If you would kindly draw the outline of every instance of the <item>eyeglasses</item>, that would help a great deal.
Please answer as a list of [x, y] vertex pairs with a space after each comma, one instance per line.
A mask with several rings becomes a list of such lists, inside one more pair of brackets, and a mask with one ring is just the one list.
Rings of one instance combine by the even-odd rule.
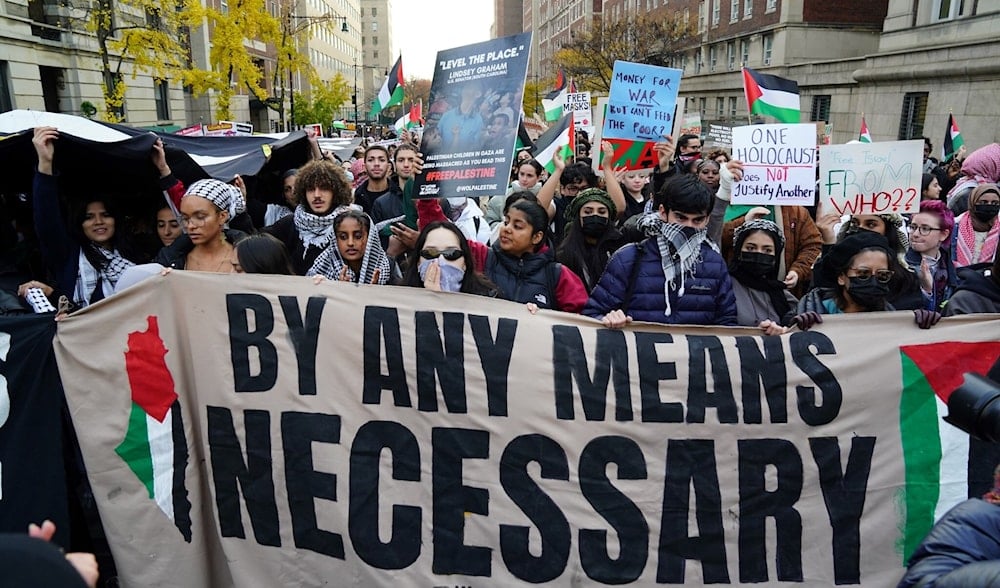
[[457, 260], [464, 255], [461, 249], [453, 247], [442, 249], [430, 247], [420, 250], [420, 256], [425, 259], [432, 260], [443, 256], [446, 260], [453, 261]]
[[854, 272], [853, 276], [848, 273], [848, 277], [855, 277], [862, 280], [866, 280], [874, 276], [877, 281], [884, 284], [888, 283], [892, 278], [895, 273], [891, 270], [877, 270], [873, 272], [870, 268], [850, 268]]
[[204, 213], [197, 213], [191, 217], [183, 217], [181, 220], [181, 224], [185, 226], [196, 227], [204, 226], [210, 217], [211, 215]]
[[923, 225], [908, 225], [908, 231], [912, 233], [915, 232], [920, 235], [925, 236], [929, 235], [933, 231], [939, 231], [943, 229], [939, 228], [931, 227]]

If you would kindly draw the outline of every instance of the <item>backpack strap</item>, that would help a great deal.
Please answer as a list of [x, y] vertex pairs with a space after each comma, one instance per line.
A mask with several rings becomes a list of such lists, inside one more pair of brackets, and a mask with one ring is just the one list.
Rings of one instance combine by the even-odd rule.
[[641, 267], [641, 262], [645, 247], [646, 239], [634, 244], [637, 250], [630, 272], [626, 290], [623, 300], [621, 309], [623, 313], [627, 315], [634, 292], [639, 271]]

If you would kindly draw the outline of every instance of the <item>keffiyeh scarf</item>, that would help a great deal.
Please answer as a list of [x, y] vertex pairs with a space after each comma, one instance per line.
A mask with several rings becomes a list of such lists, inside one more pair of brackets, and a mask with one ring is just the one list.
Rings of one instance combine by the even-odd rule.
[[95, 268], [81, 248], [79, 256], [78, 278], [74, 290], [74, 303], [81, 308], [89, 305], [93, 293], [100, 281], [104, 297], [114, 294], [114, 288], [123, 273], [135, 264], [121, 256], [117, 249], [110, 251], [96, 245], [90, 244], [91, 249], [105, 259], [102, 269]]
[[294, 222], [299, 238], [304, 246], [304, 257], [309, 247], [316, 247], [320, 249], [326, 249], [334, 241], [333, 220], [341, 212], [348, 209], [345, 207], [340, 207], [323, 216], [312, 214], [302, 205], [298, 205], [294, 212]]
[[665, 278], [664, 290], [665, 302], [665, 315], [670, 316], [672, 312], [670, 301], [670, 291], [676, 289], [678, 298], [683, 296], [685, 291], [685, 275], [692, 275], [694, 268], [701, 260], [701, 245], [707, 242], [714, 250], [715, 246], [708, 238], [706, 229], [698, 229], [665, 222], [656, 214], [647, 214], [638, 221], [637, 227], [646, 237], [656, 237]]
[[366, 245], [365, 251], [359, 271], [360, 277], [349, 267], [343, 259], [336, 243], [328, 247], [319, 255], [311, 268], [307, 271], [306, 276], [321, 275], [330, 280], [339, 281], [344, 271], [351, 282], [369, 284], [374, 283], [384, 285], [388, 283], [391, 277], [391, 269], [388, 257], [382, 247], [375, 224], [371, 223]]

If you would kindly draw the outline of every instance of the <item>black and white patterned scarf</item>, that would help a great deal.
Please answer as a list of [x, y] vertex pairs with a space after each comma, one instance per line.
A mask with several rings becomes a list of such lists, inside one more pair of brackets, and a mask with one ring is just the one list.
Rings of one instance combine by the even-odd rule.
[[101, 268], [95, 268], [81, 248], [79, 258], [78, 278], [74, 290], [74, 303], [81, 308], [89, 305], [92, 295], [100, 279], [104, 297], [112, 295], [116, 284], [124, 272], [135, 264], [123, 257], [116, 249], [111, 251], [91, 243], [88, 246], [105, 260]]
[[694, 268], [701, 260], [701, 245], [707, 242], [714, 250], [716, 246], [708, 238], [706, 229], [695, 229], [663, 221], [656, 212], [642, 216], [637, 224], [637, 228], [648, 237], [655, 237], [660, 252], [661, 262], [665, 277], [664, 291], [665, 301], [665, 315], [670, 316], [672, 312], [670, 301], [670, 291], [676, 288], [678, 298], [685, 294], [685, 275], [693, 275]]
[[[366, 246], [360, 269], [360, 279], [343, 259], [336, 243], [326, 248], [318, 257], [310, 269], [306, 272], [306, 276], [321, 275], [330, 280], [339, 281], [341, 276], [341, 272], [345, 270], [350, 281], [357, 283], [369, 284], [374, 283], [384, 285], [388, 283], [391, 278], [391, 269], [388, 257], [382, 248], [377, 229], [375, 224], [370, 222]], [[374, 281], [376, 269], [379, 277]]]
[[310, 212], [301, 204], [296, 207], [294, 214], [294, 223], [300, 239], [304, 246], [304, 256], [309, 247], [316, 247], [324, 250], [335, 240], [333, 225], [334, 218], [341, 212], [348, 210], [348, 207], [342, 206], [335, 209], [325, 215], [317, 215]]

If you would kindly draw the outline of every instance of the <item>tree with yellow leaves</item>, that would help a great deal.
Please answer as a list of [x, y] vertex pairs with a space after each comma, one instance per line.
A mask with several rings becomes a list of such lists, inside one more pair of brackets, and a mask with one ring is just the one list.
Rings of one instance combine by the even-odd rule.
[[573, 38], [553, 56], [554, 67], [563, 69], [567, 76], [574, 78], [581, 90], [607, 92], [610, 87], [614, 61], [619, 60], [656, 65], [669, 66], [672, 59], [680, 56], [684, 50], [693, 44], [697, 30], [695, 24], [690, 22], [679, 12], [665, 15], [628, 14], [618, 19], [608, 19], [596, 22], [588, 29], [574, 32]]
[[341, 74], [337, 73], [333, 79], [326, 81], [315, 79], [311, 82], [311, 91], [308, 97], [300, 93], [296, 93], [294, 116], [294, 124], [301, 126], [314, 123], [320, 123], [326, 128], [330, 126], [336, 113], [350, 98], [352, 91], [351, 87]]
[[120, 122], [124, 116], [124, 101], [127, 84], [124, 75], [126, 69], [130, 69], [132, 80], [142, 71], [159, 80], [179, 79], [182, 71], [188, 68], [186, 30], [183, 25], [186, 17], [183, 0], [96, 0], [89, 2], [82, 0], [68, 0], [63, 6], [67, 23], [70, 28], [81, 27], [95, 36], [101, 66], [104, 103], [102, 118], [110, 122]]

